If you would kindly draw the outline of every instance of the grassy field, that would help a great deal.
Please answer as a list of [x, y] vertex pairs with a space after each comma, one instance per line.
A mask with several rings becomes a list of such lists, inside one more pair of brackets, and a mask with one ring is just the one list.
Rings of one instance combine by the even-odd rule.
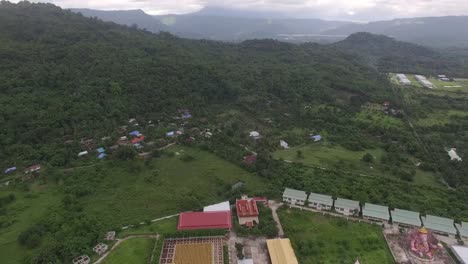
[[417, 120], [417, 124], [420, 126], [425, 126], [444, 125], [452, 122], [456, 122], [456, 118], [463, 118], [468, 116], [468, 112], [464, 111], [454, 110], [449, 110], [447, 111], [439, 111], [427, 114], [427, 117]]
[[[117, 228], [129, 224], [136, 224], [140, 222], [178, 213], [183, 211], [200, 209], [204, 206], [223, 201], [231, 189], [231, 185], [239, 181], [243, 181], [248, 189], [258, 191], [265, 190], [265, 185], [261, 178], [245, 171], [239, 167], [223, 160], [210, 153], [196, 149], [178, 146], [174, 146], [166, 151], [180, 153], [174, 156], [166, 155], [152, 161], [147, 165], [137, 164], [121, 164], [99, 171], [100, 179], [95, 181], [95, 190], [92, 196], [87, 196], [83, 202], [85, 210], [107, 224]], [[185, 155], [191, 155], [195, 160], [182, 162], [181, 157]]]
[[118, 234], [119, 237], [124, 237], [129, 235], [140, 234], [156, 234], [154, 233], [163, 234], [167, 234], [165, 233], [171, 234], [177, 232], [177, 229], [178, 217], [174, 217], [166, 219], [160, 221], [154, 222], [147, 225], [142, 225], [137, 227], [125, 229]]
[[371, 125], [381, 127], [387, 129], [393, 127], [400, 127], [404, 125], [402, 120], [385, 114], [386, 113], [367, 110], [363, 110], [357, 114], [355, 118], [357, 122], [358, 121], [362, 123], [367, 125]]
[[152, 250], [156, 241], [152, 238], [141, 237], [139, 238], [132, 238], [125, 241], [120, 244], [112, 253], [108, 255], [103, 263], [106, 264], [130, 264], [128, 263], [137, 264], [148, 264], [151, 257]]
[[322, 215], [308, 211], [300, 211], [296, 209], [281, 209], [279, 212], [280, 219], [286, 234], [291, 240], [296, 254], [300, 263], [305, 264], [322, 263], [327, 264], [346, 263], [353, 264], [358, 258], [361, 264], [377, 264], [394, 263], [393, 259], [385, 241], [380, 226], [346, 221], [345, 219]]
[[19, 245], [17, 241], [19, 234], [40, 218], [47, 213], [49, 208], [58, 205], [61, 198], [61, 195], [55, 190], [55, 186], [50, 186], [34, 184], [31, 188], [31, 192], [13, 191], [8, 191], [0, 189], [0, 196], [8, 195], [11, 193], [15, 194], [16, 200], [6, 207], [6, 215], [0, 215], [0, 222], [2, 226], [7, 225], [7, 227], [0, 228], [0, 259], [1, 264], [20, 263], [25, 255], [29, 253], [29, 251]]

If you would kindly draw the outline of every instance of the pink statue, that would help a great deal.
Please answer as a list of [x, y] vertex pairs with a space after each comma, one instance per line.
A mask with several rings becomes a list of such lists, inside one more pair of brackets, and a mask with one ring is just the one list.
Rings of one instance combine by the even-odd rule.
[[434, 260], [434, 255], [438, 249], [442, 248], [442, 246], [432, 234], [426, 228], [422, 227], [417, 230], [412, 231], [409, 236], [411, 251], [419, 257], [419, 258], [427, 260]]

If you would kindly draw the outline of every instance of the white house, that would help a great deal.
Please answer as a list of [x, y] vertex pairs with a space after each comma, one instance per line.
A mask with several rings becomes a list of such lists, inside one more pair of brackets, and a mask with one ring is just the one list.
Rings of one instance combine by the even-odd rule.
[[308, 206], [319, 210], [331, 210], [331, 209], [333, 205], [333, 200], [332, 196], [314, 193], [311, 192], [308, 198]]
[[451, 148], [448, 152], [449, 157], [450, 155], [451, 160], [463, 161], [462, 160], [462, 158], [457, 154], [456, 149], [457, 148]]
[[307, 200], [307, 196], [306, 192], [292, 189], [286, 188], [283, 194], [283, 201], [289, 203], [293, 205], [304, 205], [306, 200]]
[[388, 221], [390, 220], [390, 216], [389, 209], [387, 206], [376, 205], [376, 204], [365, 203], [365, 204], [362, 209], [362, 212], [363, 218], [371, 220], [380, 221]]
[[285, 149], [288, 149], [289, 147], [288, 143], [286, 141], [282, 140], [280, 140], [280, 146]]
[[360, 209], [359, 202], [357, 201], [347, 199], [337, 198], [335, 201], [334, 205], [335, 209], [336, 212], [345, 215], [354, 215], [359, 213]]
[[256, 131], [251, 131], [249, 134], [250, 137], [254, 139], [256, 139], [260, 138], [260, 133]]

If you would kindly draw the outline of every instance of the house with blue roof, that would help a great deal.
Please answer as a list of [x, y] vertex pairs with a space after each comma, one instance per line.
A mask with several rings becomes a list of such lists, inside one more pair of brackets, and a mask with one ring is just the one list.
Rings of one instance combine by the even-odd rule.
[[320, 141], [322, 139], [321, 135], [312, 135], [311, 133], [310, 138], [310, 139], [314, 140], [314, 142]]
[[97, 149], [96, 149], [98, 153], [104, 153], [105, 152], [105, 148], [101, 147]]

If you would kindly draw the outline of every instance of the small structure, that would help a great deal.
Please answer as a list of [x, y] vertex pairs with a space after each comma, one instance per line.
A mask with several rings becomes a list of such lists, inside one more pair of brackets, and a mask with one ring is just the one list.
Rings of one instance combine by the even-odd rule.
[[311, 139], [315, 142], [320, 141], [322, 139], [321, 135], [312, 135], [311, 133], [310, 138]]
[[417, 227], [421, 227], [420, 214], [417, 212], [399, 209], [394, 209], [391, 213], [392, 222], [395, 223], [399, 224], [401, 226]]
[[424, 227], [430, 229], [435, 233], [445, 235], [451, 236], [455, 236], [457, 233], [457, 231], [454, 226], [454, 220], [452, 219], [441, 217], [430, 215], [426, 215], [425, 217], [421, 217], [422, 222]]
[[294, 251], [288, 238], [281, 238], [283, 239], [277, 238], [279, 239], [269, 239], [266, 241], [271, 261], [272, 264], [298, 264], [298, 261], [295, 255]]
[[174, 131], [171, 131], [166, 133], [166, 137], [172, 137], [176, 134], [175, 133]]
[[11, 167], [4, 170], [5, 175], [6, 174], [13, 172], [17, 170], [17, 167]]
[[282, 140], [280, 140], [280, 146], [284, 149], [288, 149], [289, 147], [288, 143], [286, 141]]
[[100, 153], [97, 157], [98, 159], [102, 159], [106, 157], [108, 155], [104, 153]]
[[205, 132], [204, 135], [205, 138], [210, 138], [214, 135], [212, 133], [208, 131], [209, 132]]
[[457, 154], [456, 149], [457, 148], [451, 148], [448, 152], [449, 157], [450, 155], [451, 160], [463, 161], [462, 160], [462, 158]]
[[134, 147], [137, 149], [142, 149], [143, 147], [140, 143], [137, 143], [133, 144], [133, 148]]
[[396, 75], [400, 84], [405, 85], [410, 85], [411, 83], [411, 82], [407, 77], [405, 74], [398, 74]]
[[105, 148], [101, 147], [99, 148], [98, 148], [95, 150], [99, 153], [104, 153], [105, 152]]
[[455, 225], [458, 230], [461, 237], [466, 238], [468, 239], [468, 222], [461, 222], [461, 224], [455, 224]]
[[109, 241], [113, 241], [115, 238], [116, 232], [114, 231], [110, 231], [106, 233], [104, 239], [105, 240]]
[[333, 198], [330, 196], [311, 192], [308, 198], [308, 206], [314, 208], [318, 210], [331, 210], [333, 205]]
[[256, 131], [252, 131], [249, 133], [249, 137], [254, 138], [252, 139], [256, 139], [255, 140], [260, 138], [260, 133]]
[[357, 201], [346, 199], [338, 198], [335, 200], [334, 207], [336, 211], [336, 212], [345, 215], [358, 215], [360, 211], [360, 209], [359, 202]]
[[26, 173], [30, 173], [38, 171], [41, 169], [41, 165], [37, 164], [32, 166], [31, 166], [27, 168], [26, 168], [24, 172]]
[[140, 135], [142, 134], [138, 131], [133, 131], [128, 134], [135, 137], [141, 136]]
[[107, 245], [103, 243], [100, 243], [94, 247], [93, 250], [96, 253], [101, 256], [102, 255], [107, 251], [108, 247]]
[[464, 246], [459, 246], [455, 245], [451, 247], [452, 251], [459, 262], [459, 263], [464, 264], [468, 264], [468, 247]]
[[141, 134], [139, 136], [134, 138], [131, 140], [132, 144], [140, 143], [141, 142], [145, 140], [145, 136]]
[[238, 218], [239, 224], [241, 225], [245, 225], [249, 227], [253, 227], [255, 223], [258, 224], [259, 222], [259, 213], [257, 205], [255, 201], [246, 197], [242, 197], [242, 199], [237, 199], [236, 202], [236, 210]]
[[73, 258], [73, 264], [89, 264], [91, 262], [91, 258], [90, 260], [89, 256], [85, 255], [82, 255], [78, 257], [77, 256], [74, 260]]
[[383, 206], [369, 203], [365, 203], [365, 204], [362, 209], [362, 214], [364, 219], [372, 220], [377, 221], [388, 221], [390, 220], [390, 216], [389, 209], [387, 206]]
[[133, 123], [137, 122], [136, 118], [133, 118], [129, 119], [128, 123]]
[[283, 201], [288, 203], [292, 205], [304, 205], [306, 200], [307, 200], [307, 196], [306, 192], [292, 189], [286, 188], [283, 194]]
[[230, 211], [230, 206], [229, 201], [224, 201], [226, 202], [223, 202], [207, 206], [204, 207], [203, 211], [205, 212], [209, 212], [226, 211]]
[[221, 212], [184, 212], [179, 215], [178, 230], [188, 230], [211, 229], [232, 229], [232, 219], [230, 211], [223, 211]]
[[78, 153], [78, 157], [81, 157], [88, 154], [88, 151], [83, 151]]
[[253, 259], [238, 259], [237, 262], [237, 264], [254, 264]]
[[248, 165], [252, 165], [256, 163], [257, 159], [257, 155], [253, 154], [251, 154], [246, 156], [245, 155], [243, 162]]

